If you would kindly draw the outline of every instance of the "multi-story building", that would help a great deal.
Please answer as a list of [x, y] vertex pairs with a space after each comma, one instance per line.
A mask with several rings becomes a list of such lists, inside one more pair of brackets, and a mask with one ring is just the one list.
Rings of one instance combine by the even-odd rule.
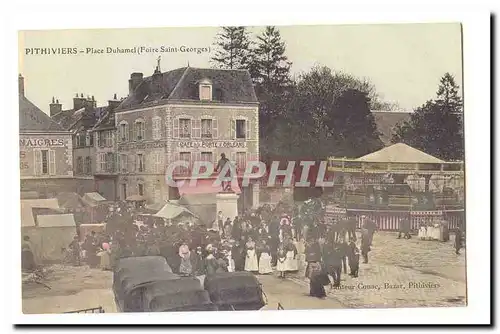
[[21, 192], [36, 192], [38, 197], [42, 198], [52, 197], [59, 192], [76, 192], [80, 185], [74, 177], [73, 170], [73, 141], [72, 134], [54, 121], [46, 114], [26, 98], [24, 87], [24, 78], [19, 74], [19, 132]]
[[[116, 141], [119, 167], [118, 188], [119, 198], [125, 199], [131, 196], [142, 197], [148, 203], [160, 202], [176, 197], [179, 190], [180, 196], [193, 190], [168, 186], [165, 180], [166, 166], [174, 161], [181, 160], [187, 161], [190, 168], [177, 168], [174, 175], [176, 181], [189, 179], [193, 162], [203, 160], [213, 162], [215, 166], [222, 153], [236, 164], [240, 178], [249, 160], [259, 160], [258, 104], [251, 78], [248, 71], [239, 70], [202, 69], [189, 67], [181, 68], [162, 73], [157, 66], [152, 76], [144, 78], [142, 73], [132, 73], [129, 82], [129, 94], [115, 110]], [[259, 186], [257, 181], [241, 189], [240, 203], [242, 207], [256, 206], [259, 202]], [[195, 192], [211, 191], [207, 185], [213, 181], [212, 176], [204, 180], [199, 180]]]
[[98, 191], [108, 199], [115, 200], [115, 193], [111, 187], [103, 187], [100, 181], [99, 175], [106, 170], [114, 169], [114, 163], [109, 163], [103, 168], [102, 163], [99, 159], [102, 155], [102, 147], [112, 152], [113, 148], [113, 142], [112, 131], [96, 135], [94, 130], [98, 124], [105, 124], [104, 120], [112, 109], [118, 106], [120, 102], [116, 100], [116, 94], [113, 100], [110, 100], [108, 106], [98, 107], [94, 97], [84, 97], [83, 94], [77, 95], [73, 98], [73, 109], [63, 110], [61, 104], [53, 98], [50, 108], [50, 115], [52, 119], [60, 125], [63, 129], [71, 132], [73, 141], [73, 171], [74, 177], [80, 181], [81, 187], [89, 191]]

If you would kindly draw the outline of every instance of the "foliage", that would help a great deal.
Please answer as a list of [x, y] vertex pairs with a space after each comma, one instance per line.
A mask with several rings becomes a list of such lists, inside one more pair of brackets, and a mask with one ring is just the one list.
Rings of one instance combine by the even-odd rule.
[[458, 94], [459, 88], [451, 74], [447, 73], [441, 78], [436, 98], [428, 101], [423, 105], [415, 110], [410, 119], [402, 124], [398, 125], [392, 139], [392, 143], [402, 142], [439, 158], [446, 160], [463, 160], [464, 156], [463, 117], [462, 100]]
[[215, 44], [217, 50], [215, 54], [211, 59], [212, 64], [216, 67], [226, 69], [248, 69], [250, 63], [252, 58], [251, 42], [245, 27], [222, 27], [222, 31], [217, 36]]

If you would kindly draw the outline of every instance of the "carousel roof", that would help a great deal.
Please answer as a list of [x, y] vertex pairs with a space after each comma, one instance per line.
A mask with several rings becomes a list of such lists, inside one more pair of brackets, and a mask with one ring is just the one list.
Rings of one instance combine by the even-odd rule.
[[398, 143], [387, 147], [386, 147], [378, 151], [368, 154], [355, 160], [365, 162], [379, 162], [402, 163], [419, 163], [440, 164], [446, 162], [403, 143]]
[[181, 214], [185, 214], [190, 215], [195, 217], [196, 215], [186, 208], [182, 206], [170, 203], [166, 203], [161, 210], [160, 210], [155, 214], [152, 216], [160, 217], [168, 219], [173, 219], [181, 215]]

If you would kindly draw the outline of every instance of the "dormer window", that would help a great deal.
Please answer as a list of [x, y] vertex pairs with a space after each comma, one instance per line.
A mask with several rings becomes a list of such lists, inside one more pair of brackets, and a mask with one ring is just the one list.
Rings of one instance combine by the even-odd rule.
[[211, 101], [212, 99], [212, 84], [210, 80], [206, 79], [205, 79], [199, 82], [199, 96], [201, 101]]

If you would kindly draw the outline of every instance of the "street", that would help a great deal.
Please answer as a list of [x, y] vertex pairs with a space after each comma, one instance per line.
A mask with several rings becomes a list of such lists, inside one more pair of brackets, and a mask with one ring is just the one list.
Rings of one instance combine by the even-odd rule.
[[[359, 277], [355, 278], [342, 274], [341, 289], [326, 288], [328, 295], [326, 299], [319, 299], [308, 296], [309, 284], [303, 273], [289, 274], [286, 279], [279, 279], [276, 272], [272, 275], [259, 275], [258, 278], [261, 283], [269, 303], [263, 309], [277, 309], [279, 302], [285, 310], [295, 309], [356, 308], [446, 306], [465, 306], [466, 295], [465, 258], [463, 250], [461, 255], [456, 255], [453, 246], [453, 239], [446, 243], [419, 240], [415, 237], [409, 240], [397, 239], [397, 233], [381, 232], [375, 234], [368, 265], [361, 263]], [[75, 267], [53, 266], [47, 277], [50, 290], [38, 285], [24, 286], [23, 291], [23, 313], [59, 313], [94, 307], [102, 306], [107, 313], [116, 312], [111, 288], [112, 278], [111, 272], [85, 267]]]

